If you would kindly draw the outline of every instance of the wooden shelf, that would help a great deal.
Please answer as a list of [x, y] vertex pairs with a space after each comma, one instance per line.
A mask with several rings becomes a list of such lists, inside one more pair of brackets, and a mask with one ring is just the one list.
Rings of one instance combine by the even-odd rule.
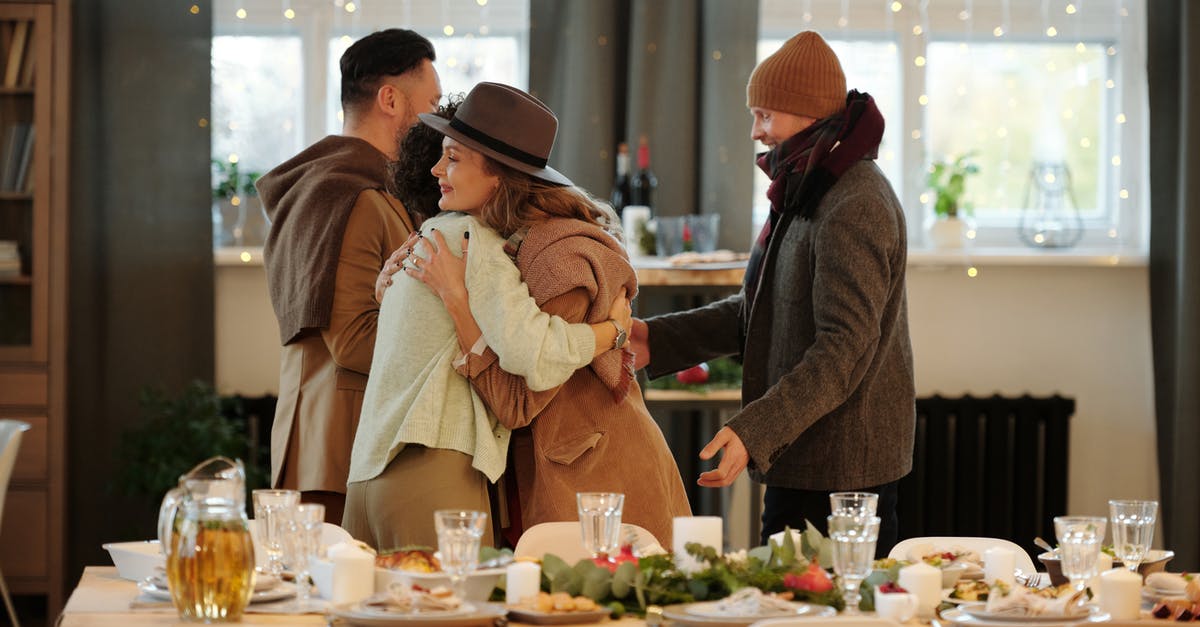
[[648, 402], [675, 402], [698, 403], [710, 402], [733, 403], [741, 403], [741, 389], [717, 389], [706, 392], [698, 392], [687, 390], [676, 390], [645, 388], [644, 393], [644, 399]]
[[0, 87], [0, 96], [7, 95], [17, 95], [21, 96], [28, 95], [30, 96], [34, 95], [35, 91], [34, 87], [30, 86], [17, 86], [13, 87]]
[[631, 262], [637, 273], [639, 286], [721, 286], [736, 287], [742, 284], [746, 262], [703, 264], [695, 264], [683, 266], [674, 266], [667, 262], [665, 258], [655, 257], [634, 257]]
[[33, 200], [34, 196], [32, 193], [20, 192], [6, 192], [0, 191], [0, 201], [7, 200], [17, 200], [21, 201], [26, 200]]
[[18, 275], [14, 276], [0, 276], [0, 285], [26, 285], [24, 286], [32, 285], [32, 277], [25, 275]]

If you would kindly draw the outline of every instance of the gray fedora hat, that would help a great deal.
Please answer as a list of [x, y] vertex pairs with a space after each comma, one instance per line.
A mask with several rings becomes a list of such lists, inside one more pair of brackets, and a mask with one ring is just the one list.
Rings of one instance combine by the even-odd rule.
[[546, 164], [556, 137], [558, 123], [554, 113], [536, 98], [516, 88], [498, 83], [484, 82], [475, 85], [450, 120], [433, 114], [423, 113], [419, 115], [421, 122], [475, 150], [501, 163], [542, 180], [559, 185], [572, 185], [571, 180]]

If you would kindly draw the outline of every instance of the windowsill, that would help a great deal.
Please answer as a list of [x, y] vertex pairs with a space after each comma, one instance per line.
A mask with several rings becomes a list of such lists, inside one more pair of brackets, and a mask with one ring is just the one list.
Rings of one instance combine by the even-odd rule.
[[1031, 248], [979, 247], [970, 246], [958, 249], [910, 248], [908, 252], [909, 267], [942, 267], [983, 266], [1038, 267], [1052, 266], [1061, 267], [1144, 267], [1148, 265], [1148, 254], [1134, 249], [1100, 248], [1080, 248], [1035, 250]]
[[[1010, 248], [965, 247], [960, 249], [911, 248], [908, 253], [909, 266], [914, 267], [960, 267], [970, 265], [981, 266], [1038, 267], [1049, 266], [1072, 267], [1144, 267], [1148, 265], [1148, 255], [1135, 249], [1074, 248], [1062, 250], [1041, 250]], [[262, 247], [225, 247], [214, 250], [214, 265], [218, 267], [261, 267], [263, 262]]]

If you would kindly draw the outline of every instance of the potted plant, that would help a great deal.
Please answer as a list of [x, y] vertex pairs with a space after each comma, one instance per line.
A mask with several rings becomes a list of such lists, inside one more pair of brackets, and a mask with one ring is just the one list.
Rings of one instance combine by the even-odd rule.
[[979, 168], [972, 159], [976, 153], [971, 152], [958, 156], [952, 160], [936, 161], [930, 167], [926, 181], [928, 188], [933, 194], [933, 219], [928, 225], [929, 236], [936, 247], [961, 247], [967, 226], [961, 215], [971, 214], [972, 207], [970, 203], [963, 200], [967, 178], [979, 172]]
[[213, 198], [214, 246], [261, 245], [266, 235], [266, 220], [258, 201], [255, 183], [262, 173], [241, 171], [237, 160], [222, 161], [214, 158], [211, 162], [213, 167]]

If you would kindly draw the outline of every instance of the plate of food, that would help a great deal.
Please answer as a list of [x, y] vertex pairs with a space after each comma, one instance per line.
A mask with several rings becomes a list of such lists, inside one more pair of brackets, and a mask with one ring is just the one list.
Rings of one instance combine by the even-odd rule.
[[986, 601], [991, 587], [985, 582], [981, 580], [960, 580], [951, 588], [945, 589], [942, 601], [956, 605], [966, 603], [975, 603]]
[[1155, 603], [1163, 599], [1183, 597], [1200, 599], [1200, 580], [1189, 574], [1177, 573], [1157, 572], [1146, 576], [1142, 593], [1143, 599], [1150, 603]]
[[[1085, 614], [1071, 616], [1057, 615], [1019, 615], [1003, 612], [989, 612], [972, 607], [970, 603], [955, 608], [941, 611], [938, 616], [944, 621], [958, 625], [973, 626], [991, 626], [996, 627], [1022, 625], [1035, 625], [1039, 627], [1064, 627], [1092, 623], [1106, 623], [1110, 618], [1108, 614], [1095, 609]], [[986, 604], [976, 604], [981, 607]]]
[[837, 612], [831, 607], [793, 601], [762, 592], [755, 588], [744, 588], [721, 600], [672, 605], [663, 608], [663, 616], [669, 620], [684, 624], [699, 625], [706, 627], [734, 627], [747, 625], [767, 618], [835, 616]]
[[[284, 583], [275, 578], [273, 585], [261, 588], [257, 587], [251, 595], [250, 604], [270, 602], [286, 599], [296, 595], [296, 588], [294, 584]], [[145, 579], [137, 584], [140, 591], [150, 597], [159, 600], [172, 600], [168, 585], [165, 580], [156, 576]]]
[[492, 627], [497, 619], [505, 615], [505, 610], [502, 605], [487, 603], [464, 603], [453, 609], [435, 610], [416, 610], [411, 607], [404, 609], [397, 606], [372, 602], [370, 598], [359, 602], [334, 606], [330, 610], [332, 615], [352, 625], [368, 627], [388, 627], [428, 625], [439, 627], [473, 627], [479, 625]]

